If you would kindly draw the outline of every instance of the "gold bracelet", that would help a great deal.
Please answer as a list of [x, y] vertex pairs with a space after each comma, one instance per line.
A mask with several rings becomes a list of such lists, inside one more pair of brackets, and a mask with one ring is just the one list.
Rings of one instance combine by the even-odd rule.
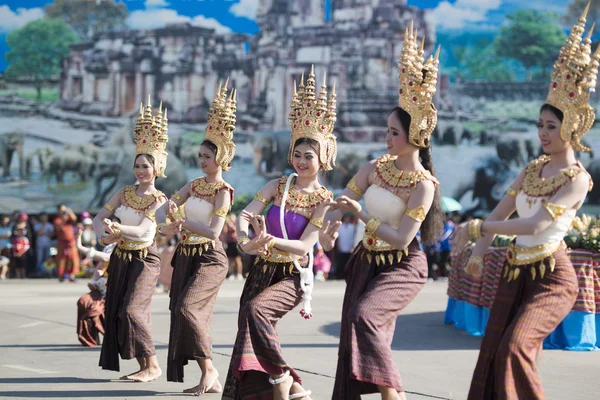
[[319, 229], [322, 229], [324, 221], [324, 217], [319, 217], [321, 218], [314, 218], [310, 219], [309, 223], [313, 225]]
[[112, 225], [112, 227], [113, 233], [118, 234], [122, 233], [121, 232], [121, 226], [119, 222], [114, 222]]
[[180, 205], [185, 203], [185, 201], [181, 195], [180, 196], [177, 192], [172, 195], [172, 198], [176, 200], [180, 203]]
[[115, 210], [114, 211], [114, 207], [107, 203], [104, 206], [104, 208], [108, 210], [111, 214], [114, 214]]
[[481, 265], [485, 264], [484, 263], [483, 258], [479, 256], [471, 256], [467, 264], [471, 263], [471, 261], [474, 261]]
[[156, 230], [157, 233], [162, 236], [167, 236], [159, 230], [162, 230], [160, 229], [167, 226], [167, 224], [165, 223], [160, 223], [162, 224], [158, 224]]
[[364, 191], [357, 186], [356, 181], [356, 176], [353, 176], [347, 185], [347, 188], [351, 190], [360, 196], [364, 195]]
[[107, 236], [105, 235], [102, 236], [98, 238], [98, 242], [101, 246], [106, 247], [107, 245], [104, 241], [103, 239]]
[[507, 192], [508, 195], [515, 196], [515, 198], [518, 194], [518, 191], [511, 187], [510, 186]]
[[213, 215], [215, 215], [222, 218], [226, 218], [227, 216], [228, 211], [229, 207], [227, 206], [225, 206], [221, 208], [213, 211]]
[[469, 222], [468, 227], [468, 232], [471, 239], [474, 240], [478, 239], [482, 237], [481, 228], [482, 223], [483, 225], [483, 221], [479, 219], [474, 219]]
[[176, 212], [172, 214], [171, 219], [172, 219], [174, 223], [174, 221], [183, 220], [183, 214], [180, 209], [179, 206]]
[[270, 200], [265, 199], [262, 193], [262, 190], [259, 190], [255, 195], [253, 199], [254, 200], [258, 201], [264, 204], [264, 205], [268, 205], [270, 202]]
[[238, 250], [244, 253], [244, 250], [240, 247], [243, 245], [244, 245], [252, 240], [247, 236], [242, 236], [238, 238], [237, 242], [237, 246]]
[[426, 216], [426, 215], [424, 207], [422, 205], [412, 209], [406, 209], [405, 214], [416, 221], [421, 222], [425, 220]]
[[381, 224], [381, 220], [375, 217], [371, 217], [366, 225], [366, 231], [371, 234], [374, 235], [377, 230]]

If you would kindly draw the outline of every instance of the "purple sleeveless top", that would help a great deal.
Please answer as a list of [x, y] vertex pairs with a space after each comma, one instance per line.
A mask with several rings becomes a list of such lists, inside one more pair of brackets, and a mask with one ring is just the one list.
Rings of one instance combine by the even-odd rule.
[[[300, 239], [309, 222], [309, 219], [302, 215], [287, 210], [284, 215], [285, 226], [287, 231], [289, 240], [296, 240]], [[272, 235], [278, 238], [283, 238], [283, 235], [280, 223], [280, 206], [273, 205], [267, 213], [266, 218], [267, 232]]]

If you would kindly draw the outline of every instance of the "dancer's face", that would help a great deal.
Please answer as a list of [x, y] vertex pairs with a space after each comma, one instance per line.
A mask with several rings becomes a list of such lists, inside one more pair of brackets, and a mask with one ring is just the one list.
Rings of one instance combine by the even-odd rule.
[[134, 165], [134, 174], [136, 178], [140, 184], [145, 184], [154, 182], [155, 177], [155, 172], [153, 164], [147, 156], [143, 155], [140, 155], [136, 157]]
[[399, 119], [392, 112], [388, 118], [388, 129], [386, 137], [387, 150], [390, 155], [396, 156], [400, 156], [405, 154], [410, 151], [412, 146], [408, 143], [408, 136], [401, 124]]
[[544, 153], [549, 154], [563, 152], [572, 145], [568, 142], [567, 142], [562, 139], [560, 133], [562, 124], [556, 115], [549, 110], [543, 110], [538, 121], [538, 136], [541, 142]]
[[296, 171], [300, 177], [312, 177], [317, 175], [319, 170], [319, 164], [317, 152], [314, 148], [307, 144], [299, 144], [294, 148], [293, 159], [293, 166]]
[[216, 162], [216, 155], [214, 151], [209, 147], [205, 145], [200, 146], [200, 150], [198, 155], [200, 160], [200, 164], [203, 172], [208, 175], [209, 174], [214, 174], [219, 168]]

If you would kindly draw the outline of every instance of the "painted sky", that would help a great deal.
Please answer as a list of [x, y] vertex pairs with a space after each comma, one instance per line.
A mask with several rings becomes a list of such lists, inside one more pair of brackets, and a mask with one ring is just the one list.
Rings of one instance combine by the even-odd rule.
[[[197, 25], [213, 28], [220, 32], [235, 32], [254, 33], [259, 29], [254, 20], [260, 0], [117, 0], [126, 4], [130, 12], [127, 23], [131, 28], [146, 29], [159, 27], [168, 22], [190, 22]], [[447, 1], [431, 0], [408, 0], [408, 4], [422, 8], [433, 9], [432, 18], [436, 22], [438, 30], [494, 30], [503, 23], [505, 14], [512, 12], [526, 3], [528, 8], [534, 8], [544, 11], [564, 12], [570, 0], [451, 0]], [[0, 56], [6, 51], [5, 37], [7, 33], [31, 21], [43, 16], [43, 7], [53, 0], [0, 0]], [[4, 57], [0, 57], [0, 72], [6, 68]], [[336, 0], [326, 0], [326, 4]]]

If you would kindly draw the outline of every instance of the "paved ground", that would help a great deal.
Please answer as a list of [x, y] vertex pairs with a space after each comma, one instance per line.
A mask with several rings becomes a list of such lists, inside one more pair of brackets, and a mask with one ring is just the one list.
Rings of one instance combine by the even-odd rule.
[[[74, 284], [44, 280], [0, 281], [0, 399], [33, 399], [46, 398], [101, 399], [105, 398], [134, 399], [155, 396], [162, 398], [182, 398], [181, 390], [196, 384], [199, 378], [199, 370], [194, 364], [186, 367], [186, 384], [168, 383], [163, 375], [158, 381], [144, 384], [113, 381], [120, 374], [101, 370], [98, 366], [99, 348], [83, 348], [77, 341], [75, 330], [77, 297], [86, 292], [86, 283], [82, 281]], [[395, 360], [403, 377], [409, 399], [465, 399], [480, 343], [480, 338], [471, 337], [451, 327], [442, 324], [446, 300], [446, 284], [429, 283], [398, 319], [394, 342]], [[280, 325], [280, 333], [287, 360], [303, 373], [307, 389], [312, 389], [314, 400], [330, 400], [335, 371], [341, 304], [344, 287], [342, 282], [327, 282], [316, 286], [314, 303], [315, 317], [307, 323], [295, 311], [285, 317]], [[587, 400], [597, 399], [600, 392], [600, 353], [582, 353], [546, 350], [540, 363], [548, 400], [570, 399]], [[221, 290], [215, 311], [214, 342], [215, 362], [224, 379], [235, 333], [237, 311], [242, 282], [227, 281]], [[167, 351], [169, 319], [167, 294], [157, 293], [153, 302], [153, 329], [160, 362], [164, 370]], [[129, 372], [135, 369], [134, 361], [122, 362], [122, 371]], [[208, 399], [218, 399], [219, 395], [204, 395]], [[380, 396], [366, 396], [364, 398], [375, 399]]]

